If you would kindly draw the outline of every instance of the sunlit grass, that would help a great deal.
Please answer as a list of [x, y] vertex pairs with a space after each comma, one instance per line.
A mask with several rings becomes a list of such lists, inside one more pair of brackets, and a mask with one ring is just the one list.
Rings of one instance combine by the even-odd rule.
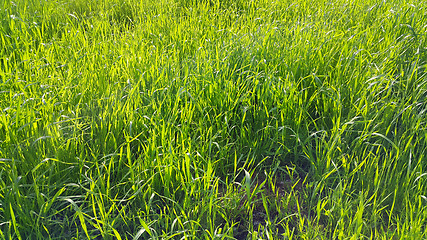
[[410, 1], [261, 1], [107, 0], [100, 1], [66, 0], [21, 1], [0, 2], [0, 239], [269, 239], [422, 239], [427, 237], [427, 102], [427, 6], [423, 0]]

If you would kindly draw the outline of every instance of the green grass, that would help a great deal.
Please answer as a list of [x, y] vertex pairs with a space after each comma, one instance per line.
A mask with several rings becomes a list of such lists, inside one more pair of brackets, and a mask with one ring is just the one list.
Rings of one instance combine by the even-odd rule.
[[422, 0], [403, 1], [289, 0], [282, 1], [218, 0], [203, 1], [169, 0], [37, 0], [0, 2], [0, 239], [383, 239], [427, 239], [427, 3]]

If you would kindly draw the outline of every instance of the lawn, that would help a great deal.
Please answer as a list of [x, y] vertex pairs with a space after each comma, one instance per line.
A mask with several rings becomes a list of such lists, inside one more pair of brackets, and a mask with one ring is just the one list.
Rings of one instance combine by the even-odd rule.
[[0, 239], [311, 239], [427, 239], [427, 2], [420, 0], [141, 0], [5, 0], [0, 2]]

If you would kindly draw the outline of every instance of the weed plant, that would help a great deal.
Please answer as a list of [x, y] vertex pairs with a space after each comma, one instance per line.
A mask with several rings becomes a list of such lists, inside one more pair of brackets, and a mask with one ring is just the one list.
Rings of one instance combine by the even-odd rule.
[[422, 0], [403, 1], [345, 0], [174, 0], [4, 0], [0, 5], [0, 239], [427, 239], [427, 3]]

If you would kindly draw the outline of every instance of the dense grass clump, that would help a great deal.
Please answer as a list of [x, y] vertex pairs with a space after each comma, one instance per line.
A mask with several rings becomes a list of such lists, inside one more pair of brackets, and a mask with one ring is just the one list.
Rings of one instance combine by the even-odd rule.
[[423, 0], [403, 1], [288, 0], [284, 1], [226, 0], [187, 1], [181, 0], [100, 0], [46, 0], [30, 1], [19, 0], [0, 2], [0, 239], [324, 239], [427, 239], [427, 5]]

